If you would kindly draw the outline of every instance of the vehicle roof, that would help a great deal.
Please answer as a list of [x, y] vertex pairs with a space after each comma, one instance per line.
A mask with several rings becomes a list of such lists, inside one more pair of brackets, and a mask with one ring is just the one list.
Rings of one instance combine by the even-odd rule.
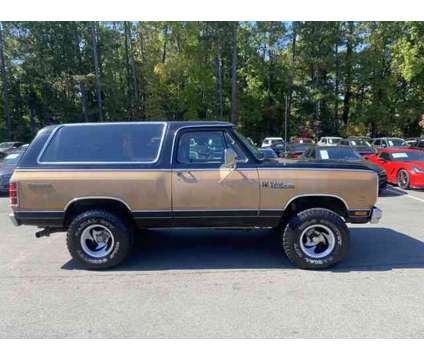
[[271, 140], [275, 140], [273, 139], [277, 140], [280, 140], [281, 139], [282, 141], [282, 137], [265, 137], [264, 140], [268, 139]]
[[404, 140], [403, 138], [399, 137], [377, 137], [379, 138], [374, 138], [371, 140], [386, 139], [397, 139]]
[[388, 148], [382, 149], [378, 152], [401, 152], [420, 152], [422, 151], [410, 148], [405, 148], [399, 147], [401, 148], [392, 147], [394, 148]]
[[332, 145], [334, 146], [328, 145], [324, 145], [314, 144], [310, 146], [311, 148], [320, 149], [332, 149], [330, 150], [339, 149], [350, 149], [353, 151], [352, 147], [347, 145]]
[[321, 137], [321, 139], [325, 139], [323, 138], [330, 139], [342, 139], [342, 137], [334, 136], [323, 136], [325, 137]]
[[136, 121], [132, 121], [102, 122], [78, 123], [67, 123], [52, 125], [46, 127], [43, 129], [50, 129], [58, 127], [67, 126], [72, 126], [101, 125], [110, 124], [114, 125], [119, 124], [132, 124], [137, 123], [141, 124], [146, 123], [164, 123], [168, 124], [171, 128], [176, 129], [183, 127], [190, 126], [223, 126], [232, 127], [235, 125], [229, 122], [221, 121], [196, 120], [194, 121], [168, 121], [164, 120], [140, 121], [134, 120]]

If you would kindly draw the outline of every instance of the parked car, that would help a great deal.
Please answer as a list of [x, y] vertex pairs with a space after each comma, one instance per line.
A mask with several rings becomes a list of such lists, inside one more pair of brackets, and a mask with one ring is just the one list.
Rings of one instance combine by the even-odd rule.
[[284, 144], [284, 141], [282, 137], [267, 137], [263, 140], [262, 145], [262, 147], [271, 147], [272, 145], [279, 144]]
[[268, 137], [266, 138], [265, 138], [262, 144], [262, 148], [270, 147], [274, 150], [278, 157], [282, 156], [284, 152], [285, 147], [285, 143], [283, 139], [280, 137]]
[[21, 157], [23, 152], [21, 151], [22, 152], [18, 152], [7, 155], [4, 159], [0, 167], [0, 192], [2, 193], [6, 193], [8, 192], [9, 184], [10, 179], [16, 167], [18, 162]]
[[358, 138], [349, 138], [347, 139], [342, 139], [339, 144], [345, 146], [350, 146], [351, 148], [362, 156], [370, 155], [376, 153], [376, 150], [366, 141], [362, 139]]
[[7, 152], [18, 148], [18, 147], [23, 145], [23, 143], [21, 142], [2, 142], [4, 143], [0, 143], [0, 152], [4, 153], [8, 153]]
[[384, 138], [377, 138], [373, 139], [372, 144], [373, 147], [377, 149], [390, 148], [394, 148], [392, 147], [399, 148], [407, 148], [408, 146], [404, 139], [391, 137], [386, 137]]
[[290, 142], [292, 143], [299, 144], [313, 144], [314, 142], [312, 138], [302, 137], [292, 137]]
[[262, 159], [265, 161], [274, 162], [278, 162], [279, 157], [274, 150], [270, 147], [262, 147], [264, 148], [259, 148], [258, 151], [263, 155]]
[[409, 147], [414, 147], [420, 140], [420, 138], [408, 138], [406, 139], [405, 140], [405, 141]]
[[418, 150], [424, 151], [424, 138], [419, 138], [417, 139], [416, 139], [415, 143], [409, 145], [410, 147], [410, 148]]
[[389, 149], [381, 149], [378, 154], [367, 157], [368, 160], [384, 168], [387, 174], [388, 183], [396, 184], [403, 189], [409, 189], [411, 188], [424, 189], [424, 153], [418, 150], [405, 148], [391, 148]]
[[20, 160], [9, 184], [9, 201], [12, 209], [11, 220], [15, 225], [32, 225], [45, 228], [37, 232], [37, 237], [60, 231], [67, 231], [67, 246], [72, 257], [85, 268], [100, 269], [112, 267], [122, 262], [130, 252], [136, 228], [178, 227], [248, 228], [265, 227], [281, 228], [282, 245], [288, 258], [298, 267], [309, 269], [322, 269], [334, 265], [346, 255], [349, 243], [349, 231], [345, 223], [377, 222], [383, 213], [375, 207], [377, 196], [377, 175], [361, 164], [339, 163], [270, 163], [262, 160], [256, 147], [234, 129], [233, 124], [222, 122], [184, 122], [148, 122], [72, 124], [50, 126], [40, 131]]
[[321, 146], [335, 146], [339, 144], [342, 139], [341, 137], [322, 137], [317, 144]]
[[353, 140], [361, 140], [365, 141], [370, 144], [372, 143], [372, 138], [371, 138], [367, 136], [348, 136], [348, 138], [346, 139]]
[[347, 162], [356, 164], [360, 164], [369, 169], [377, 173], [379, 182], [379, 192], [384, 189], [387, 185], [387, 176], [385, 170], [380, 166], [364, 159], [352, 148], [353, 147], [340, 145], [338, 146], [317, 146], [311, 147], [305, 151], [305, 153], [301, 156], [300, 160], [315, 161], [326, 162], [330, 163], [335, 162]]
[[313, 144], [307, 143], [290, 143], [287, 147], [287, 152], [284, 156], [291, 159], [298, 159], [309, 147], [313, 146]]

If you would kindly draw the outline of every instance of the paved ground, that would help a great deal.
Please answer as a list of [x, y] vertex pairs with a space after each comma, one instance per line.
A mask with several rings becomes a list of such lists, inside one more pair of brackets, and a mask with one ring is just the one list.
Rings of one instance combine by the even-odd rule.
[[136, 247], [134, 254], [125, 265], [114, 271], [90, 272], [77, 269], [66, 251], [63, 234], [54, 234], [49, 238], [35, 239], [31, 227], [13, 228], [7, 217], [7, 198], [0, 198], [0, 337], [55, 337], [233, 337], [420, 337], [424, 336], [424, 192], [413, 191], [403, 194], [396, 190], [388, 190], [378, 204], [384, 211], [384, 219], [379, 225], [360, 225], [352, 227], [352, 245], [350, 255], [342, 264], [332, 270], [320, 272], [304, 271], [293, 268], [285, 257], [280, 255], [278, 239], [269, 231], [151, 231], [147, 239]]

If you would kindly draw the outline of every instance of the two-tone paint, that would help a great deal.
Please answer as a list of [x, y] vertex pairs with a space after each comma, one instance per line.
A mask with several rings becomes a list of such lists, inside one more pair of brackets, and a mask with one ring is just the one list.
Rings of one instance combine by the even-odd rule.
[[[195, 227], [199, 226], [218, 227], [232, 227], [277, 226], [285, 212], [299, 198], [325, 198], [344, 205], [346, 221], [363, 222], [369, 221], [373, 207], [377, 199], [377, 177], [375, 173], [359, 165], [344, 164], [298, 163], [271, 163], [258, 160], [235, 132], [231, 124], [223, 122], [168, 122], [165, 126], [158, 157], [153, 163], [57, 163], [39, 162], [42, 153], [55, 131], [62, 125], [45, 128], [37, 136], [21, 160], [11, 180], [17, 185], [19, 203], [13, 207], [14, 220], [19, 224], [58, 227], [65, 227], [67, 211], [74, 205], [87, 200], [100, 200], [117, 202], [130, 212], [140, 227]], [[230, 169], [214, 163], [196, 164], [181, 164], [175, 161], [179, 137], [186, 131], [205, 131], [218, 129], [230, 133], [245, 153], [248, 161], [237, 163], [236, 169]], [[355, 211], [361, 211], [362, 216], [354, 216]]]

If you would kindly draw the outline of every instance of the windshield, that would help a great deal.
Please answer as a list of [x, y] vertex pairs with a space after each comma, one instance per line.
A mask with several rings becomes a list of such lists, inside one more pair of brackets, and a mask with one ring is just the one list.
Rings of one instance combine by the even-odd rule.
[[318, 158], [324, 160], [330, 159], [333, 160], [357, 160], [361, 159], [361, 156], [351, 149], [347, 148], [346, 149], [338, 148], [328, 148], [324, 149], [319, 149], [318, 152]]
[[0, 149], [8, 148], [14, 145], [14, 143], [12, 142], [3, 142], [5, 143], [0, 143]]
[[271, 140], [271, 144], [272, 146], [279, 145], [283, 145], [283, 141], [281, 140]]
[[406, 151], [402, 152], [393, 152], [390, 154], [393, 161], [399, 162], [418, 161], [423, 161], [424, 163], [424, 153], [417, 151], [418, 152], [410, 151]]
[[354, 140], [350, 140], [350, 145], [353, 146], [362, 146], [371, 147], [371, 146], [367, 141], [360, 139], [356, 139]]
[[398, 146], [407, 146], [406, 142], [402, 139], [398, 138], [388, 138], [387, 141], [390, 147], [391, 146], [395, 147]]
[[257, 160], [261, 160], [263, 157], [263, 156], [257, 148], [251, 144], [251, 142], [239, 132], [236, 130], [234, 130], [234, 131], [239, 139], [249, 150], [255, 157]]
[[5, 157], [3, 163], [5, 165], [16, 165], [19, 160], [21, 156], [20, 152], [15, 154], [11, 154]]
[[341, 139], [339, 138], [328, 138], [328, 144], [336, 144], [340, 143]]

